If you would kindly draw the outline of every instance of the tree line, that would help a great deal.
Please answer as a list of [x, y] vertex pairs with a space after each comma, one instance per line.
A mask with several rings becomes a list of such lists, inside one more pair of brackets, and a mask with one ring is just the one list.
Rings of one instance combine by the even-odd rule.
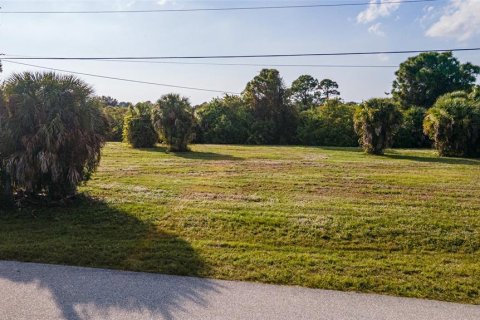
[[339, 146], [361, 146], [367, 153], [382, 154], [387, 147], [436, 147], [440, 156], [480, 157], [480, 87], [475, 85], [476, 77], [480, 72], [480, 67], [467, 63], [462, 64], [450, 53], [429, 53], [409, 58], [399, 66], [393, 85], [390, 98], [373, 98], [360, 103], [346, 102], [341, 99], [338, 84], [330, 79], [318, 80], [308, 75], [302, 75], [287, 88], [277, 69], [264, 69], [247, 84], [241, 95], [226, 95], [193, 107], [187, 98], [176, 94], [166, 94], [154, 102], [144, 102], [136, 104], [120, 103], [111, 97], [96, 97], [88, 84], [73, 76], [66, 76], [53, 73], [22, 73], [13, 75], [0, 85], [0, 207], [19, 199], [41, 198], [50, 201], [62, 201], [75, 194], [78, 185], [90, 178], [100, 161], [101, 149], [107, 140], [124, 141], [136, 148], [151, 148], [158, 142], [164, 142], [172, 152], [188, 151], [188, 143], [245, 144], [293, 144]]
[[[444, 139], [458, 145], [456, 134], [477, 142], [478, 88], [475, 83], [480, 68], [470, 63], [462, 63], [450, 53], [436, 53], [428, 52], [408, 59], [400, 65], [393, 83], [390, 98], [376, 98], [359, 103], [343, 101], [340, 97], [339, 86], [335, 81], [328, 79], [319, 80], [309, 75], [302, 75], [287, 88], [277, 69], [264, 69], [247, 84], [241, 95], [227, 95], [192, 107], [187, 99], [176, 96], [175, 100], [182, 100], [184, 105], [183, 111], [191, 115], [184, 116], [186, 127], [177, 132], [188, 132], [189, 137], [182, 137], [183, 141], [198, 143], [231, 144], [292, 144], [349, 147], [362, 146], [368, 152], [381, 154], [386, 147], [411, 148], [422, 148], [436, 146], [441, 155], [471, 156], [477, 153], [464, 149], [461, 142], [455, 152], [446, 150]], [[124, 121], [126, 114], [130, 117], [136, 108], [144, 103], [128, 108], [119, 108], [108, 103], [113, 98], [101, 97], [102, 103], [108, 105], [105, 110], [111, 124], [110, 139], [116, 141], [125, 140], [135, 146], [128, 134], [128, 122]], [[160, 101], [156, 104], [148, 103], [150, 110], [143, 115], [146, 121], [162, 108]], [[457, 128], [462, 121], [469, 124], [470, 128]], [[441, 133], [442, 127], [450, 127]], [[145, 130], [145, 135], [153, 130]], [[152, 146], [157, 141], [147, 144]]]

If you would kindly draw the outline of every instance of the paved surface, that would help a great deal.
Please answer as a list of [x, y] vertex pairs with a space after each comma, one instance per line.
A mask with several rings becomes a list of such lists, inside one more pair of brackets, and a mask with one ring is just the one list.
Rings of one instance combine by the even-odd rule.
[[367, 294], [347, 293], [334, 291], [216, 280], [107, 270], [12, 262], [0, 262], [0, 319], [53, 319], [126, 319], [130, 320], [145, 319], [319, 319], [337, 320], [362, 319], [368, 320], [385, 319], [431, 320], [452, 319], [460, 320], [480, 319], [480, 306], [467, 305]]

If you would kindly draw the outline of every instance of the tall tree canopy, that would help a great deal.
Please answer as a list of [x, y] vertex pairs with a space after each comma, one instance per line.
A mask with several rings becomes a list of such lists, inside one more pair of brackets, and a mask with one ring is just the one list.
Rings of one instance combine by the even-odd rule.
[[73, 76], [65, 76], [52, 73], [26, 73], [14, 74], [4, 83], [4, 92], [6, 100], [6, 107], [2, 112], [2, 134], [11, 144], [3, 158], [4, 166], [14, 186], [30, 195], [46, 194], [52, 199], [60, 199], [73, 194], [80, 183], [87, 180], [100, 162], [100, 151], [104, 143], [107, 124], [98, 102], [92, 95], [93, 91], [87, 84]]
[[395, 74], [396, 78], [393, 83], [392, 95], [405, 108], [413, 106], [418, 106], [426, 108], [430, 108], [441, 95], [451, 92], [461, 90], [470, 90], [475, 83], [476, 77], [480, 72], [480, 67], [469, 63], [461, 64], [458, 59], [453, 56], [451, 52], [440, 53], [434, 52], [427, 52], [409, 58], [401, 64], [398, 70]]
[[102, 96], [98, 98], [101, 102], [107, 106], [115, 107], [119, 105], [118, 100], [112, 97], [108, 96]]
[[339, 86], [338, 83], [330, 79], [324, 79], [319, 83], [318, 88], [320, 91], [321, 97], [321, 101], [329, 100], [329, 99], [337, 97], [341, 94], [338, 90]]
[[318, 87], [319, 81], [311, 76], [309, 75], [302, 75], [293, 82], [289, 90], [289, 94], [290, 98], [296, 107], [301, 111], [309, 109], [317, 105], [320, 99], [320, 92]]
[[249, 139], [250, 143], [261, 144], [267, 144], [290, 143], [295, 139], [295, 134], [297, 118], [297, 114], [294, 107], [288, 103], [286, 95], [286, 89], [277, 69], [263, 69], [256, 77], [248, 83], [243, 93], [243, 97], [252, 114], [254, 120], [251, 126], [251, 133]]

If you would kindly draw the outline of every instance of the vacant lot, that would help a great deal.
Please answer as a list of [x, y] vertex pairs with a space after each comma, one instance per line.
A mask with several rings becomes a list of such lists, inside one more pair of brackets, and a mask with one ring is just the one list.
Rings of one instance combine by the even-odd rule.
[[91, 181], [81, 190], [91, 197], [64, 208], [25, 210], [3, 214], [0, 219], [0, 259], [8, 259], [124, 269], [307, 286], [311, 287], [372, 292], [480, 304], [480, 160], [436, 158], [433, 151], [392, 150], [382, 157], [365, 155], [357, 149], [333, 148], [195, 145], [192, 153], [169, 154], [162, 148], [136, 151], [117, 142], [106, 145], [101, 167]]

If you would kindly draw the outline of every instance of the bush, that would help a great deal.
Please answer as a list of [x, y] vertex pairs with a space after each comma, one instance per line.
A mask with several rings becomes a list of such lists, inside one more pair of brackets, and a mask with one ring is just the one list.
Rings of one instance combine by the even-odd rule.
[[402, 115], [397, 106], [391, 99], [382, 98], [375, 98], [366, 101], [356, 109], [354, 117], [354, 122], [355, 130], [359, 136], [359, 142], [365, 151], [372, 154], [383, 154], [384, 150], [385, 149], [391, 146], [394, 134], [398, 131], [402, 121]]
[[202, 105], [195, 112], [198, 124], [196, 137], [197, 141], [203, 143], [226, 144], [241, 144], [246, 143], [249, 135], [248, 127], [251, 120], [248, 111], [240, 97], [228, 95], [221, 99], [214, 99], [210, 102]]
[[168, 146], [170, 151], [187, 151], [188, 149], [187, 144], [191, 142], [194, 124], [193, 110], [187, 98], [181, 97], [177, 94], [168, 94], [163, 96], [157, 101], [157, 105], [153, 114], [154, 126]]
[[103, 108], [103, 109], [109, 125], [109, 130], [106, 137], [108, 141], [114, 141], [118, 142], [122, 141], [123, 137], [123, 132], [124, 120], [126, 115], [128, 111], [128, 108], [120, 107], [107, 106]]
[[480, 108], [479, 103], [468, 97], [466, 93], [462, 92], [457, 92], [444, 95], [438, 99], [433, 108], [429, 110], [424, 121], [424, 130], [434, 142], [436, 148], [441, 156], [462, 156], [471, 157], [480, 156]]
[[6, 109], [3, 113], [2, 134], [12, 144], [7, 154], [2, 155], [5, 171], [16, 191], [23, 191], [30, 195], [46, 194], [51, 199], [61, 199], [74, 194], [79, 184], [89, 179], [100, 161], [100, 151], [104, 143], [107, 123], [97, 101], [92, 97], [93, 89], [74, 76], [65, 76], [52, 73], [25, 73], [15, 74], [6, 80], [4, 87], [6, 102]]
[[325, 104], [317, 108], [302, 112], [300, 115], [300, 120], [297, 132], [298, 139], [301, 144], [310, 145], [337, 146], [347, 147], [350, 146], [358, 146], [358, 137], [354, 130], [353, 117], [355, 109], [353, 105], [345, 104], [338, 100], [327, 100]]
[[145, 103], [138, 103], [133, 107], [129, 107], [124, 119], [123, 134], [123, 141], [128, 143], [135, 148], [153, 148], [158, 141], [158, 136], [153, 126], [151, 118], [152, 110], [152, 105], [147, 102]]
[[411, 107], [403, 112], [403, 121], [400, 127], [398, 132], [395, 136], [393, 147], [398, 148], [422, 148], [431, 147], [432, 143], [428, 136], [424, 134], [423, 129], [423, 121], [426, 113], [426, 109], [419, 107]]

